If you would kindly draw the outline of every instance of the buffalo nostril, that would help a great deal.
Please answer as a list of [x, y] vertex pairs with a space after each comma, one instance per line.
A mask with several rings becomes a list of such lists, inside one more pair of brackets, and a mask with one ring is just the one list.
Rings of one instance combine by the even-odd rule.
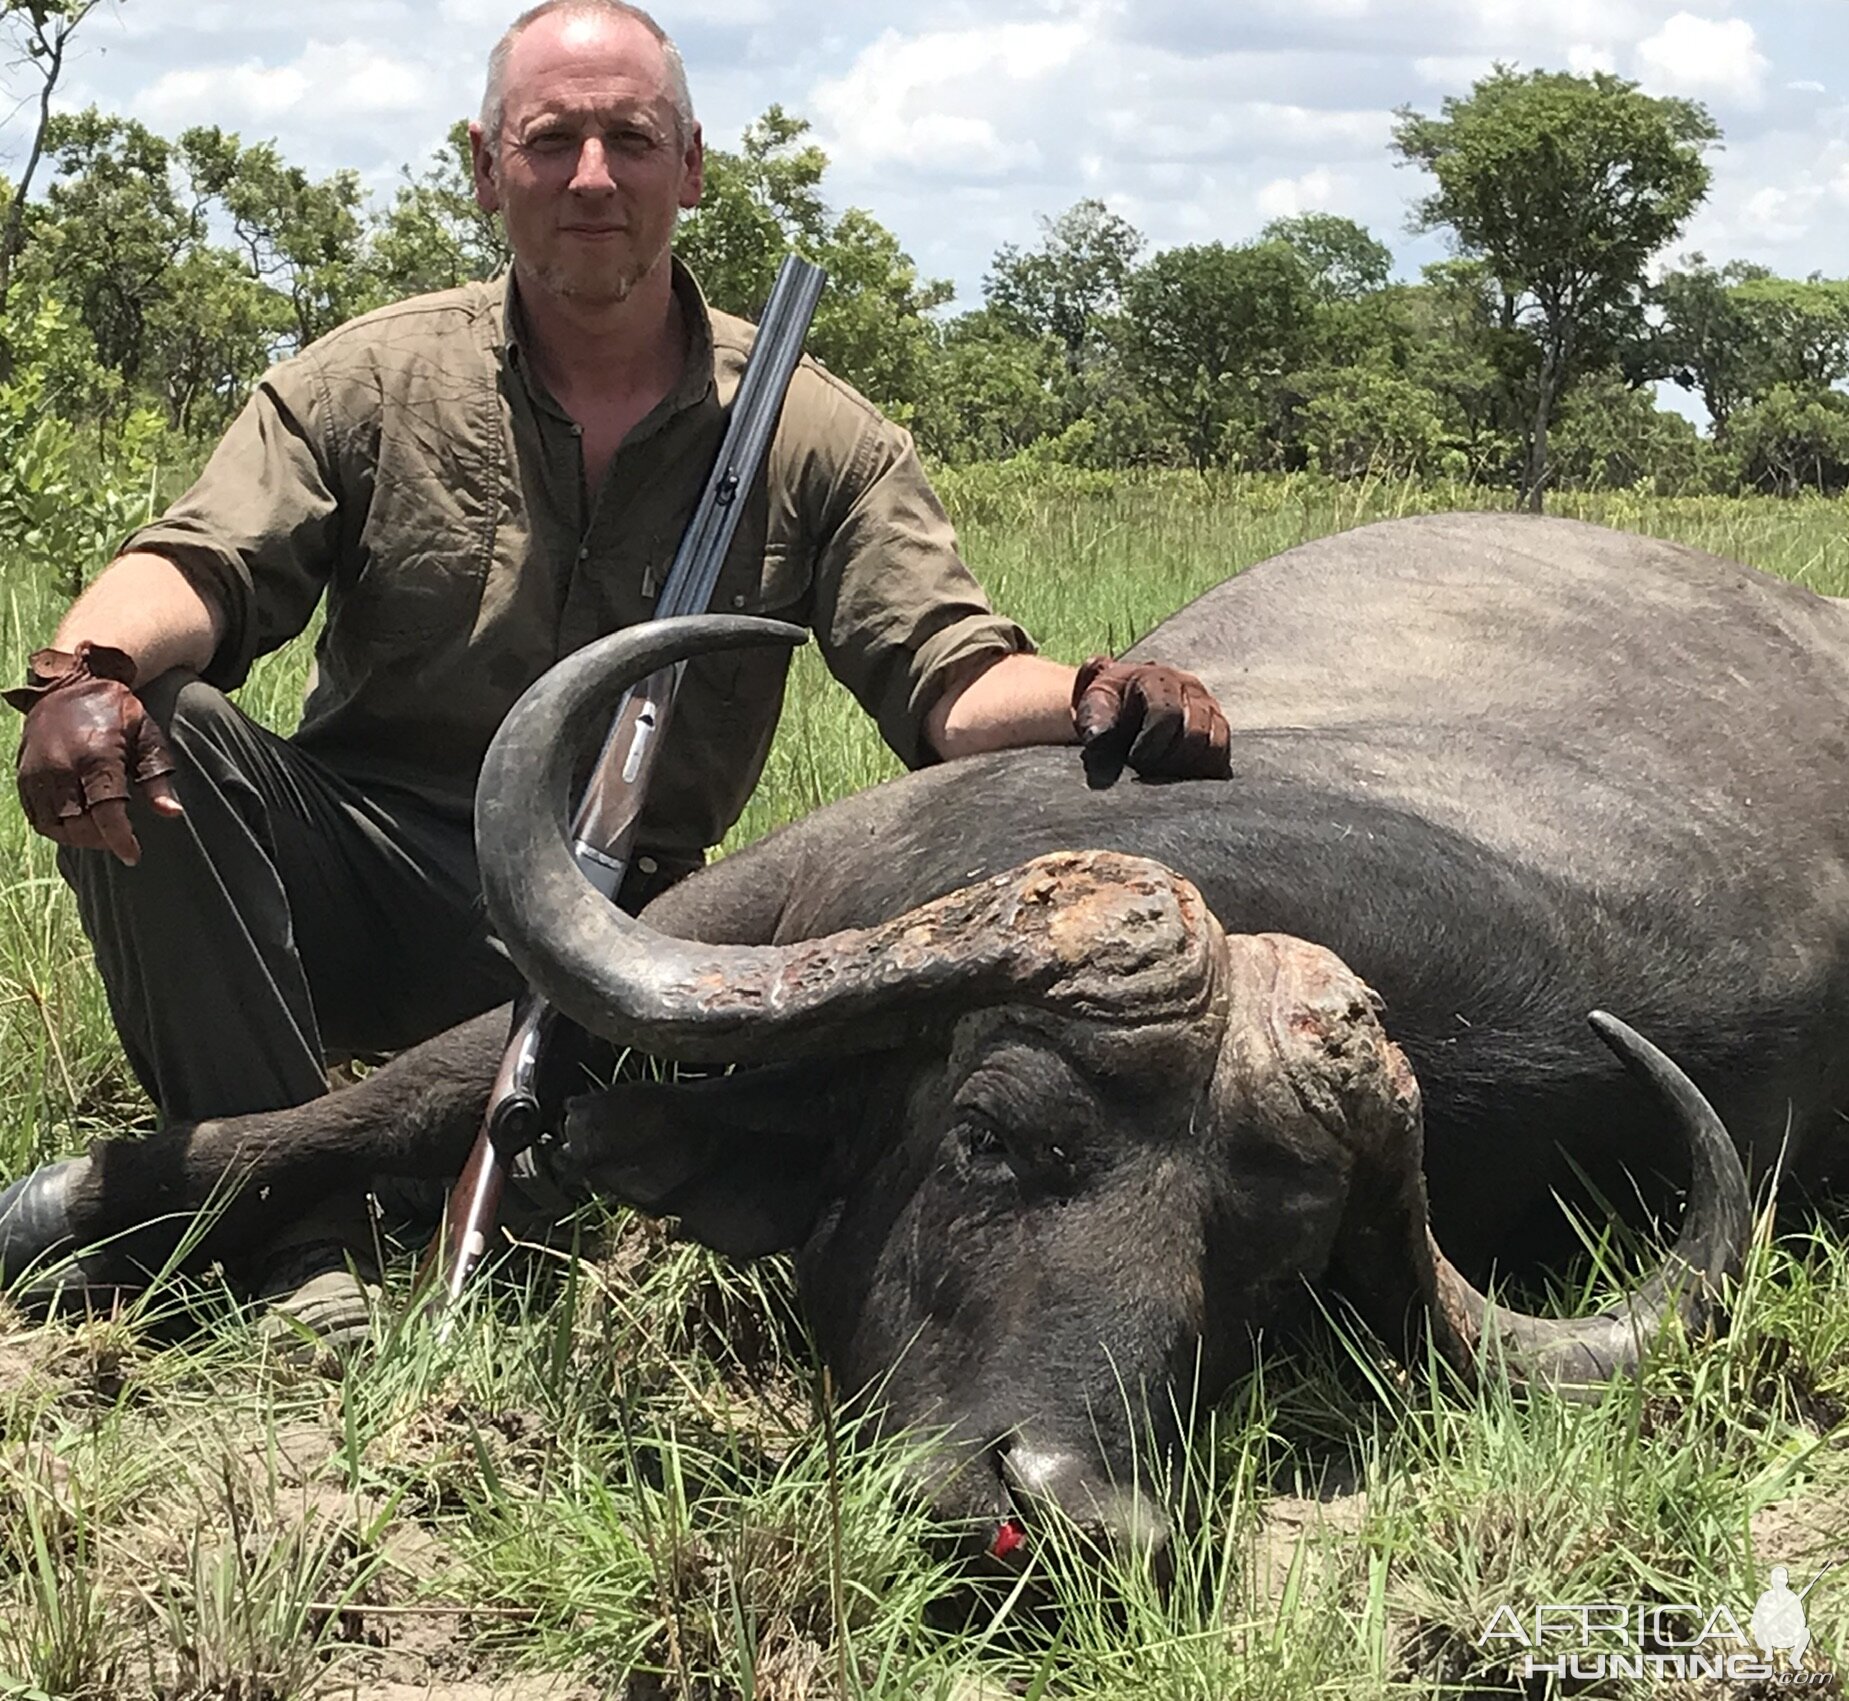
[[1017, 1443], [1003, 1454], [1000, 1462], [1003, 1479], [1024, 1504], [1050, 1506], [1080, 1529], [1121, 1552], [1159, 1558], [1165, 1554], [1172, 1539], [1172, 1526], [1167, 1514], [1139, 1489], [1116, 1484], [1098, 1473], [1093, 1462], [1078, 1453]]

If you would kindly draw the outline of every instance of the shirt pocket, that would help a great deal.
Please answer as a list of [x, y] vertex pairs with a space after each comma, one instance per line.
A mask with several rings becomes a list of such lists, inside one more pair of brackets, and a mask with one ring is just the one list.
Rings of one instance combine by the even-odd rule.
[[458, 531], [451, 536], [434, 538], [421, 547], [402, 550], [389, 559], [373, 556], [342, 595], [330, 603], [330, 623], [351, 635], [357, 644], [393, 651], [466, 635], [473, 626], [482, 596], [484, 577], [480, 534]]
[[[728, 743], [750, 747], [767, 738], [780, 709], [790, 653], [781, 643], [712, 653], [693, 659], [682, 679], [682, 698], [704, 705], [728, 730]], [[733, 558], [711, 606], [714, 613], [774, 618], [808, 628], [812, 611], [813, 553], [802, 546], [772, 543], [764, 547], [754, 570]]]
[[340, 587], [339, 607], [330, 599], [330, 620], [344, 624], [356, 641], [393, 653], [467, 638], [479, 614], [496, 532], [502, 444], [486, 391], [466, 414], [457, 409], [436, 428], [437, 411], [412, 399], [388, 410], [376, 451], [377, 467], [351, 582]]
[[805, 625], [809, 623], [814, 565], [814, 553], [805, 544], [772, 542], [764, 547], [757, 571], [726, 574], [728, 582], [714, 599], [713, 612], [771, 615]]

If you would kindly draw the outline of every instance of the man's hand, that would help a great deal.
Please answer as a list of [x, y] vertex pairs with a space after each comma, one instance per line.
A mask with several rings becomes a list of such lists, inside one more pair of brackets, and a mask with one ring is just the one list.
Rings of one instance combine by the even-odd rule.
[[1125, 763], [1145, 777], [1230, 778], [1230, 732], [1224, 715], [1205, 683], [1192, 673], [1154, 663], [1126, 663], [1095, 655], [1079, 668], [1072, 695], [1073, 722], [1091, 768], [1094, 761]]
[[60, 845], [82, 849], [105, 849], [130, 866], [139, 861], [140, 846], [127, 818], [130, 787], [137, 787], [157, 814], [177, 817], [183, 810], [170, 778], [176, 765], [163, 734], [131, 689], [136, 664], [124, 651], [80, 641], [73, 652], [41, 649], [30, 658], [27, 685], [3, 693], [7, 701], [26, 715], [17, 764], [18, 790], [31, 827]]

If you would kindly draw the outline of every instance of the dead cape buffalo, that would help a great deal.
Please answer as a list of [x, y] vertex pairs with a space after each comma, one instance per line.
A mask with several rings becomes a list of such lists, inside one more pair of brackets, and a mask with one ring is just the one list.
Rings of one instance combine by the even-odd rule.
[[[1381, 524], [1300, 547], [1228, 581], [1164, 623], [1135, 650], [1202, 673], [1235, 726], [1232, 782], [1094, 785], [1074, 752], [1043, 747], [954, 762], [850, 797], [713, 866], [628, 920], [594, 895], [572, 868], [564, 826], [572, 762], [623, 684], [693, 651], [754, 641], [750, 622], [717, 620], [638, 628], [571, 657], [514, 711], [484, 769], [477, 823], [488, 902], [511, 953], [539, 988], [585, 1028], [659, 1056], [746, 1068], [679, 1085], [628, 1083], [569, 1103], [566, 1155], [590, 1184], [681, 1219], [687, 1231], [739, 1256], [794, 1248], [805, 1312], [842, 1388], [878, 1386], [892, 1419], [950, 1430], [963, 1467], [933, 1485], [945, 1513], [996, 1520], [1038, 1500], [1133, 1536], [1160, 1528], [1127, 1490], [1145, 1391], [1159, 1431], [1174, 1391], [1211, 1398], [1250, 1362], [1255, 1334], [1323, 1288], [1395, 1339], [1409, 1330], [1465, 1366], [1492, 1333], [1515, 1374], [1589, 1382], [1631, 1362], [1664, 1309], [1689, 1305], [1736, 1260], [1747, 1226], [1746, 1168], [1817, 1167], [1849, 1092], [1849, 611], [1835, 601], [1695, 550], [1554, 519], [1452, 515]], [[357, 1087], [303, 1107], [113, 1144], [12, 1194], [13, 1260], [59, 1233], [83, 1241], [204, 1198], [227, 1169], [248, 1179], [218, 1230], [227, 1242], [358, 1170], [453, 1174], [468, 1146], [504, 1029], [490, 1016], [408, 1053]], [[1550, 1323], [1488, 1308], [1469, 1281], [1572, 1246], [1555, 1196], [1583, 1180], [1615, 1201], [1688, 1195], [1677, 1251], [1634, 1302], [1599, 1318]], [[1614, 1023], [1588, 1029], [1591, 1010], [1617, 1012], [1688, 1073]]]

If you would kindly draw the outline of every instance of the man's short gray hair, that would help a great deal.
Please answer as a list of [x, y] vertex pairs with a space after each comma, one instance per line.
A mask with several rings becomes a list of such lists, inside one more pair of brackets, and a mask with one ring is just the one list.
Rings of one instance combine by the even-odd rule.
[[668, 93], [675, 115], [678, 145], [684, 148], [692, 138], [695, 120], [682, 56], [673, 41], [649, 13], [625, 0], [542, 0], [517, 17], [491, 51], [479, 121], [490, 156], [497, 156], [505, 112], [506, 67], [515, 41], [532, 23], [553, 14], [630, 19], [644, 27], [661, 47], [668, 75]]

